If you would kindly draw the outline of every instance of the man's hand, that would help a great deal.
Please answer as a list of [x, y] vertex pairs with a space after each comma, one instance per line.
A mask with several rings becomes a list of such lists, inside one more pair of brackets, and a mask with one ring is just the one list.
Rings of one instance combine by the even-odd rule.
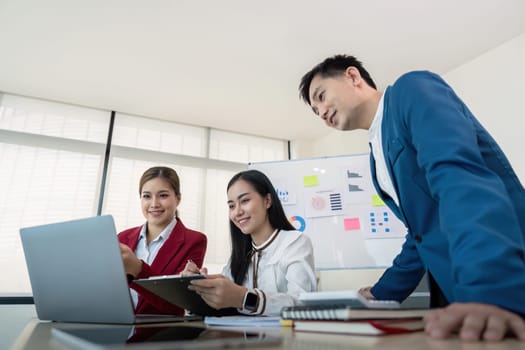
[[425, 331], [433, 338], [442, 339], [447, 337], [452, 333], [457, 332], [462, 340], [472, 342], [481, 340], [494, 342], [502, 340], [506, 334], [513, 334], [520, 340], [525, 341], [525, 321], [518, 315], [493, 305], [476, 303], [454, 303], [442, 309], [439, 309], [429, 314], [425, 318]]
[[359, 289], [358, 292], [366, 298], [366, 299], [371, 300], [375, 300], [375, 299], [374, 295], [370, 291], [372, 287], [370, 286], [366, 287], [364, 287]]

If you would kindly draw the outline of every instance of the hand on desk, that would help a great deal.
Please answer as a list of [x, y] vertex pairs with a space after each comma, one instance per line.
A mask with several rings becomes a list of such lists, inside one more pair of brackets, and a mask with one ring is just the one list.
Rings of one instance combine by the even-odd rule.
[[499, 341], [503, 339], [507, 333], [513, 334], [520, 340], [525, 341], [525, 322], [520, 316], [493, 305], [474, 303], [454, 303], [442, 309], [439, 309], [429, 314], [425, 318], [425, 332], [434, 338], [442, 339], [447, 337], [452, 333], [458, 332], [461, 339], [465, 341], [477, 341], [481, 340], [490, 341]]
[[366, 299], [371, 300], [375, 300], [375, 299], [374, 295], [370, 291], [372, 287], [370, 286], [366, 287], [364, 287], [359, 289], [358, 292], [366, 298]]
[[222, 275], [207, 275], [207, 279], [192, 280], [189, 289], [197, 292], [204, 300], [208, 305], [216, 309], [220, 309], [229, 307], [242, 308], [244, 297], [248, 288], [238, 285], [224, 276]]

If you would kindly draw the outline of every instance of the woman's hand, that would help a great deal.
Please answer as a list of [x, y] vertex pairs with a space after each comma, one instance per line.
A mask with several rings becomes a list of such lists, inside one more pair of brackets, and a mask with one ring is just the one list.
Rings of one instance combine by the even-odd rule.
[[198, 279], [192, 280], [189, 289], [197, 292], [209, 306], [215, 309], [220, 309], [229, 307], [242, 308], [243, 306], [244, 297], [248, 289], [247, 288], [236, 284], [224, 276], [222, 275], [208, 275], [206, 279]]
[[135, 256], [133, 252], [130, 247], [124, 244], [120, 243], [120, 250], [126, 274], [132, 275], [133, 277], [137, 277], [141, 271], [143, 262]]
[[204, 267], [200, 269], [198, 267], [192, 260], [188, 260], [184, 269], [180, 274], [185, 276], [189, 275], [200, 274], [207, 276], [207, 268]]

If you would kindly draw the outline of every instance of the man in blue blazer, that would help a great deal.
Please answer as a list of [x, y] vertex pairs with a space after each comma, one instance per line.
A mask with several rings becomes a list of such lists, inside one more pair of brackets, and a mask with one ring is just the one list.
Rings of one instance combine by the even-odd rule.
[[404, 223], [408, 231], [401, 252], [375, 285], [362, 291], [368, 298], [404, 300], [415, 288], [426, 271], [435, 287], [431, 296], [442, 306], [447, 306], [432, 313], [426, 319], [426, 331], [433, 337], [442, 338], [457, 330], [463, 340], [472, 341], [481, 339], [491, 341], [502, 339], [508, 331], [525, 340], [525, 221], [525, 191], [501, 149], [446, 82], [437, 75], [426, 71], [411, 72], [403, 75], [383, 93], [376, 90], [375, 83], [359, 61], [352, 56], [338, 55], [327, 59], [316, 66], [301, 79], [300, 95], [330, 127], [340, 130], [369, 129], [371, 152], [371, 173], [376, 190], [388, 206]]

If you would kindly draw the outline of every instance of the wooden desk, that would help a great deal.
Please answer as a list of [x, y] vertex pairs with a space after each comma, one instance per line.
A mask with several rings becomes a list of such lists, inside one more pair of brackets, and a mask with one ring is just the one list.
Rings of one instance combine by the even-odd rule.
[[[280, 346], [268, 348], [256, 347], [262, 350], [288, 349], [307, 350], [358, 349], [412, 350], [475, 350], [479, 349], [490, 350], [504, 350], [525, 349], [525, 342], [519, 342], [513, 339], [508, 339], [499, 343], [464, 343], [455, 338], [444, 340], [434, 340], [428, 337], [422, 332], [405, 335], [395, 335], [379, 337], [373, 336], [356, 336], [314, 333], [294, 332], [289, 326], [277, 329], [257, 328], [266, 329], [270, 332], [277, 332], [283, 336], [283, 341]], [[8, 342], [13, 350], [67, 350], [68, 348], [50, 338], [51, 328], [58, 325], [62, 328], [67, 327], [77, 328], [82, 327], [94, 327], [94, 325], [41, 322], [28, 312], [32, 306], [14, 306], [0, 305], [0, 326], [3, 327], [9, 314], [14, 318], [18, 314], [29, 315], [24, 328], [17, 334], [8, 335], [12, 340]], [[191, 322], [186, 325], [203, 325], [199, 322]]]

